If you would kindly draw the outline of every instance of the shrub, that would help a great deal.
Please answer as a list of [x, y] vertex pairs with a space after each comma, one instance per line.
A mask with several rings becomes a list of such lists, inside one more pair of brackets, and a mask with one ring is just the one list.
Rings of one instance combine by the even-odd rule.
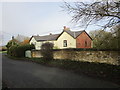
[[30, 50], [35, 48], [34, 45], [24, 44], [26, 45], [14, 45], [9, 48], [8, 53], [9, 55], [17, 57], [25, 57], [25, 52], [26, 50]]
[[19, 43], [16, 39], [12, 39], [14, 40], [10, 40], [7, 44], [6, 47], [9, 48], [14, 45], [18, 45]]
[[11, 45], [13, 46], [9, 47], [8, 54], [12, 56], [16, 56], [16, 51], [17, 45]]
[[57, 49], [60, 50], [67, 50], [70, 51], [68, 50], [72, 51], [70, 50], [79, 51], [120, 51], [120, 49], [102, 49], [90, 48], [66, 48], [64, 49]]
[[48, 42], [47, 43], [43, 43], [41, 46], [41, 53], [44, 59], [47, 60], [52, 60], [53, 58], [53, 44]]
[[12, 39], [14, 40], [10, 40], [7, 44], [6, 46], [7, 48], [7, 54], [11, 54], [10, 48], [13, 46], [13, 47], [19, 45], [19, 41], [16, 40], [16, 39]]

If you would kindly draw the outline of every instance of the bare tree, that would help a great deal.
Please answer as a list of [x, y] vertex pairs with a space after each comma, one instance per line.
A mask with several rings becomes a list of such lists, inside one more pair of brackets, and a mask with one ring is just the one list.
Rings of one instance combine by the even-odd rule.
[[[72, 15], [72, 21], [76, 23], [79, 26], [85, 26], [86, 29], [88, 27], [86, 26], [96, 23], [100, 26], [104, 28], [102, 29], [108, 28], [106, 27], [111, 27], [119, 23], [120, 23], [120, 1], [117, 1], [119, 2], [104, 0], [106, 1], [96, 2], [87, 3], [81, 2], [74, 2], [74, 4], [69, 4], [71, 3], [64, 2], [64, 5], [61, 7], [70, 14]], [[101, 22], [107, 22], [102, 26], [101, 26]], [[102, 21], [103, 20], [105, 21]]]
[[[97, 34], [94, 35], [96, 36], [92, 39], [95, 40], [100, 36], [98, 35], [102, 36], [103, 33], [102, 33], [106, 28], [110, 28], [110, 30], [114, 30], [110, 32], [114, 35], [115, 34], [116, 34], [119, 39], [119, 35], [115, 33], [118, 33], [119, 30], [120, 32], [120, 28], [117, 27], [120, 25], [120, 1], [104, 0], [103, 2], [103, 0], [100, 2], [93, 2], [89, 3], [79, 2], [70, 3], [64, 2], [64, 5], [62, 6], [63, 10], [69, 12], [67, 13], [72, 15], [72, 23], [73, 21], [76, 25], [81, 27], [81, 26], [85, 28], [86, 29], [89, 25], [93, 25], [93, 24], [102, 27], [99, 29], [103, 30]], [[98, 44], [100, 45], [104, 45], [104, 43], [106, 40], [111, 41], [113, 39], [109, 40], [108, 40], [109, 36], [109, 35], [105, 37], [107, 38], [102, 39], [101, 43]], [[118, 46], [120, 44], [117, 44], [117, 45]], [[117, 41], [118, 42], [118, 38]]]

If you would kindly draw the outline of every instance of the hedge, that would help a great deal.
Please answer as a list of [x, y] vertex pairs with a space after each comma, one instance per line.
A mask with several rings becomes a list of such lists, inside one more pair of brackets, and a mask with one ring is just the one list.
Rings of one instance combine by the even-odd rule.
[[8, 50], [8, 54], [15, 57], [25, 57], [25, 52], [26, 50], [30, 50], [35, 48], [34, 45], [27, 44], [25, 45], [15, 45], [11, 46]]
[[53, 58], [53, 44], [52, 43], [46, 42], [47, 43], [43, 43], [41, 46], [41, 55], [42, 55], [44, 60], [52, 60]]
[[102, 49], [90, 48], [67, 48], [65, 49], [53, 49], [53, 51], [55, 51], [65, 50], [70, 51], [68, 50], [72, 51], [70, 50], [79, 51], [120, 51], [120, 49]]

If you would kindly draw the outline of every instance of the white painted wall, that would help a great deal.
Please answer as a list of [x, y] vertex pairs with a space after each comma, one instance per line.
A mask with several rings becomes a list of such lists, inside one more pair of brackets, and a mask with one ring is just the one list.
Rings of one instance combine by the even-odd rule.
[[[37, 42], [34, 37], [31, 39], [30, 44], [34, 43], [33, 44], [35, 45], [35, 49], [39, 50], [42, 48], [40, 48], [43, 43], [49, 42], [54, 44], [54, 48], [60, 48], [58, 49], [69, 48], [76, 48], [76, 39], [75, 39], [67, 33], [65, 32], [63, 32], [61, 36], [56, 40], [52, 41], [47, 41]], [[63, 45], [63, 41], [66, 40], [67, 40], [67, 47], [64, 47]]]
[[37, 42], [34, 37], [33, 37], [30, 42], [30, 44], [34, 44], [35, 45], [35, 49], [38, 50], [42, 49], [41, 48], [41, 45], [44, 43], [49, 42], [54, 44], [54, 46], [58, 47], [56, 45], [56, 41], [45, 41]]
[[33, 37], [30, 42], [30, 44], [34, 44], [35, 45], [35, 49], [40, 50], [40, 48], [42, 44], [42, 42], [37, 42], [34, 37]]
[[[65, 48], [76, 48], [76, 39], [75, 39], [67, 33], [65, 32], [63, 32], [61, 36], [60, 36], [56, 42], [56, 46], [60, 48], [60, 49]], [[67, 40], [67, 47], [63, 47], [63, 41], [66, 40]]]
[[42, 43], [50, 42], [48, 43], [53, 43], [55, 49], [56, 49], [60, 48], [57, 46], [57, 41], [55, 40], [51, 41], [45, 41]]

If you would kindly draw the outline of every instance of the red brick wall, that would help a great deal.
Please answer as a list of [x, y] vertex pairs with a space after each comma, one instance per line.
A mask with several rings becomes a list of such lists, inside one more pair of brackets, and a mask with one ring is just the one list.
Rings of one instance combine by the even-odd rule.
[[79, 48], [91, 48], [92, 46], [92, 41], [90, 37], [84, 32], [83, 33], [79, 35], [76, 39], [76, 47]]

